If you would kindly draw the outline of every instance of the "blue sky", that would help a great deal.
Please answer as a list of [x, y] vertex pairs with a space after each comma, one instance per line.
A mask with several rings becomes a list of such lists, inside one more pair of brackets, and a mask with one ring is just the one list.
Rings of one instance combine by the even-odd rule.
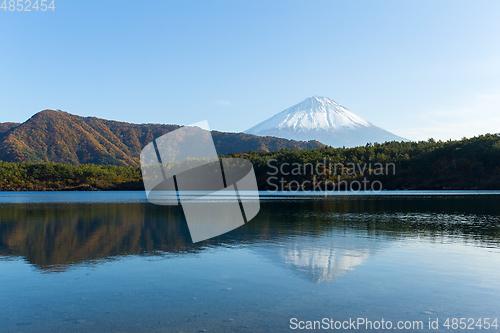
[[46, 108], [59, 109], [80, 115], [140, 123], [190, 124], [207, 119], [212, 129], [241, 132], [312, 95], [329, 97], [375, 124], [396, 134], [414, 140], [462, 138], [500, 130], [500, 1], [159, 1], [88, 0], [84, 1], [55, 0], [56, 11], [20, 12], [0, 11], [0, 121], [23, 122], [35, 113]]

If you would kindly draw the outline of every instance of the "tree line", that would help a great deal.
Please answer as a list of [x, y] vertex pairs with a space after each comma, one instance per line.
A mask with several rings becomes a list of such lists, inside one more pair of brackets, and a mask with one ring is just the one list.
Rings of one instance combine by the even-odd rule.
[[[275, 183], [268, 181], [272, 176], [275, 181], [284, 180], [286, 190], [309, 189], [319, 182], [323, 184], [336, 184], [342, 182], [347, 190], [353, 182], [366, 179], [372, 182], [379, 181], [385, 189], [500, 189], [500, 134], [487, 134], [468, 139], [443, 141], [430, 140], [415, 142], [388, 142], [381, 144], [376, 143], [353, 148], [338, 148], [328, 147], [302, 150], [294, 149], [284, 149], [268, 152], [262, 151], [228, 155], [224, 157], [240, 157], [252, 162], [256, 175], [259, 189], [264, 190], [275, 189]], [[0, 191], [15, 190], [141, 190], [143, 186], [140, 167], [122, 167], [110, 165], [105, 166], [92, 164], [72, 165], [53, 163], [9, 163], [0, 161]]]
[[[379, 180], [386, 189], [500, 189], [500, 134], [487, 134], [468, 139], [443, 141], [430, 140], [415, 142], [388, 142], [381, 144], [376, 143], [353, 148], [334, 148], [330, 147], [305, 150], [282, 150], [271, 152], [251, 152], [244, 154], [232, 155], [248, 159], [253, 163], [260, 189], [269, 189], [269, 176], [279, 170], [274, 177], [286, 179], [288, 184], [301, 184], [305, 181], [347, 181], [347, 183], [365, 178], [371, 181]], [[312, 175], [310, 171], [311, 164], [315, 169]], [[301, 172], [298, 171], [298, 166], [302, 167]]]
[[13, 163], [0, 161], [0, 190], [5, 191], [34, 191], [67, 190], [109, 190], [132, 189], [143, 189], [140, 167], [122, 167], [111, 165], [99, 165], [91, 164], [75, 165], [55, 163], [33, 163], [17, 162]]

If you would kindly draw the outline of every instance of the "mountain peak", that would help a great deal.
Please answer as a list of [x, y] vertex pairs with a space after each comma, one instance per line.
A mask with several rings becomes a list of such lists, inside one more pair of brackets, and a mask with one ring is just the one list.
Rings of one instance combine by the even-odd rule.
[[46, 109], [36, 113], [30, 118], [31, 120], [44, 119], [49, 119], [58, 117], [71, 116], [75, 116], [71, 114], [70, 113], [59, 110]]
[[[290, 139], [309, 140], [317, 140], [324, 143], [335, 146], [343, 146], [364, 145], [369, 142], [380, 142], [404, 139], [377, 127], [358, 115], [331, 99], [326, 97], [314, 96], [306, 99], [247, 130], [246, 133], [264, 136], [273, 136], [282, 137]], [[372, 133], [367, 137], [361, 134], [363, 131]], [[379, 134], [374, 136], [375, 131]], [[369, 141], [364, 142], [365, 138]], [[360, 132], [355, 135], [354, 132]]]
[[355, 114], [331, 99], [325, 97], [313, 96], [285, 110], [266, 121], [265, 121], [246, 131], [251, 134], [257, 134], [263, 131], [271, 130], [275, 128], [282, 130], [288, 130], [296, 132], [303, 132], [311, 130], [339, 130], [352, 129], [365, 126], [370, 126], [371, 124], [361, 117]]

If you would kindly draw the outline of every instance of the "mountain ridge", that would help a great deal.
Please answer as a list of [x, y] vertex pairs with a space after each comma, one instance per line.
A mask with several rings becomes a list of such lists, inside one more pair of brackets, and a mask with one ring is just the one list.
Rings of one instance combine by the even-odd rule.
[[22, 123], [8, 122], [4, 122], [6, 123], [0, 123], [0, 135], [5, 132], [9, 130], [14, 127], [18, 126]]
[[[0, 160], [8, 162], [53, 162], [78, 165], [90, 163], [104, 165], [133, 166], [139, 165], [140, 151], [148, 143], [155, 138], [180, 127], [179, 125], [157, 124], [136, 124], [92, 117], [82, 117], [66, 112], [47, 109], [35, 114], [23, 123], [0, 123]], [[303, 142], [278, 138], [267, 138], [241, 133], [231, 133], [212, 131], [214, 142], [219, 155], [243, 153], [249, 151], [266, 151], [287, 148], [307, 149], [326, 146], [317, 141]]]

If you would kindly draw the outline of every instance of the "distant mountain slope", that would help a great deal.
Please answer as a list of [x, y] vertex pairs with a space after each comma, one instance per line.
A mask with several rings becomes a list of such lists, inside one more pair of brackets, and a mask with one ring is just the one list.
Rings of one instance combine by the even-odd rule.
[[8, 122], [4, 123], [0, 123], [0, 134], [7, 131], [12, 128], [17, 126], [21, 124], [19, 123]]
[[[176, 125], [148, 124], [135, 124], [108, 120], [91, 117], [80, 117], [66, 112], [50, 110], [45, 110], [36, 114], [22, 124], [8, 123], [0, 123], [0, 160], [12, 162], [54, 162], [70, 164], [79, 164], [90, 163], [106, 165], [133, 166], [139, 165], [140, 150], [153, 139], [180, 127]], [[318, 142], [300, 142], [291, 140], [275, 138], [266, 138], [240, 133], [228, 133], [213, 131], [213, 136], [216, 147], [219, 154], [240, 153], [252, 150], [257, 151], [270, 151], [282, 148], [291, 148], [306, 149], [325, 146]]]
[[272, 136], [298, 140], [317, 140], [328, 145], [335, 147], [340, 147], [344, 146], [349, 147], [362, 146], [368, 143], [382, 143], [388, 141], [407, 141], [407, 140], [380, 128], [372, 124], [329, 98], [313, 96], [283, 111], [247, 130], [246, 133], [262, 136]]

